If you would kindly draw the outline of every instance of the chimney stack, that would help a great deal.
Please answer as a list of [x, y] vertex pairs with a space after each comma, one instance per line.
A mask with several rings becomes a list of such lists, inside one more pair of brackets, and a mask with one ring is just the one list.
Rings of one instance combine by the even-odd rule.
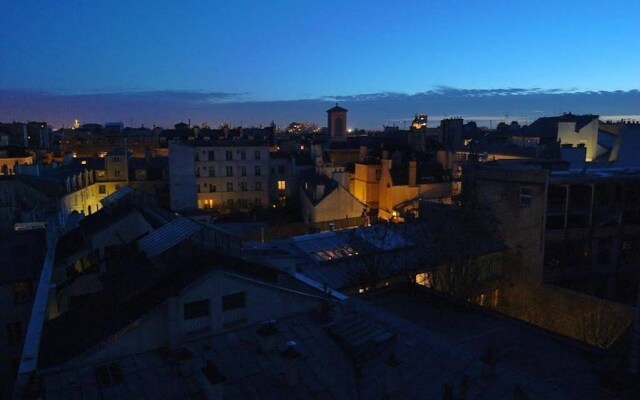
[[292, 387], [297, 385], [299, 377], [298, 368], [298, 361], [300, 354], [297, 348], [297, 343], [294, 341], [287, 341], [287, 348], [282, 354], [285, 359], [285, 379], [288, 386]]
[[272, 352], [275, 348], [276, 340], [276, 335], [278, 331], [275, 325], [276, 321], [274, 320], [268, 320], [261, 325], [257, 332], [258, 338], [258, 342], [260, 350], [263, 354], [268, 354]]
[[224, 396], [224, 383], [226, 379], [221, 373], [217, 366], [213, 362], [209, 360], [201, 370], [202, 375], [201, 375], [199, 380], [203, 395], [206, 400], [223, 400]]
[[410, 162], [409, 160], [409, 169], [408, 184], [411, 188], [412, 187], [416, 186], [417, 178], [417, 164], [415, 160], [411, 160]]

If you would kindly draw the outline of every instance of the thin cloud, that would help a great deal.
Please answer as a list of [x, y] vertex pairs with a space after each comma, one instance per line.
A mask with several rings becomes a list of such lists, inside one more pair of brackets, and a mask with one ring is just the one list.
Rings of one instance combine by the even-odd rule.
[[265, 125], [273, 120], [284, 127], [292, 121], [312, 122], [322, 125], [326, 122], [326, 112], [336, 101], [349, 110], [348, 125], [354, 128], [379, 129], [385, 122], [410, 120], [415, 113], [429, 114], [430, 126], [437, 126], [440, 116], [461, 116], [467, 120], [495, 122], [506, 118], [531, 121], [541, 116], [556, 115], [566, 112], [626, 117], [640, 115], [640, 91], [636, 89], [627, 91], [579, 91], [570, 89], [514, 88], [465, 89], [445, 86], [437, 86], [432, 89], [411, 94], [396, 92], [381, 92], [346, 95], [324, 96], [313, 99], [278, 101], [258, 101], [250, 99], [250, 93], [236, 93], [174, 90], [71, 94], [36, 91], [0, 89], [0, 121], [44, 120], [56, 127], [71, 124], [75, 117], [84, 122], [122, 121], [128, 125], [157, 125], [168, 126], [190, 118], [193, 123], [206, 122], [213, 126], [223, 122], [235, 125]]

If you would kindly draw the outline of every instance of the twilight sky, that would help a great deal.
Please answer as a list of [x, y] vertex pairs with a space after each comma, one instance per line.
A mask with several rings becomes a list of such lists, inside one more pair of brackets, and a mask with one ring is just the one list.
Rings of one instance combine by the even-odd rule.
[[517, 118], [525, 121], [565, 111], [606, 115], [640, 115], [640, 23], [640, 1], [608, 1], [604, 10], [602, 1], [424, 0], [383, 1], [245, 0], [223, 1], [121, 0], [3, 0], [0, 9], [0, 121], [44, 119], [56, 126], [70, 124], [75, 116], [83, 122], [122, 121], [126, 124], [165, 125], [191, 118], [194, 123], [268, 124], [272, 119], [282, 126], [293, 120], [325, 123], [325, 111], [336, 99], [349, 110], [350, 126], [371, 128], [404, 121], [418, 111], [434, 116], [458, 115], [481, 121]]

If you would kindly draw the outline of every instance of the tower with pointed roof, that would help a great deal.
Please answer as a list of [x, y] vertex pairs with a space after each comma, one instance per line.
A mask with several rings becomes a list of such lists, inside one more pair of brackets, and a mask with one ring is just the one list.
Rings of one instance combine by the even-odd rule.
[[343, 138], [346, 136], [347, 128], [347, 109], [340, 107], [336, 102], [336, 106], [328, 110], [327, 109], [328, 117], [328, 130], [331, 138]]

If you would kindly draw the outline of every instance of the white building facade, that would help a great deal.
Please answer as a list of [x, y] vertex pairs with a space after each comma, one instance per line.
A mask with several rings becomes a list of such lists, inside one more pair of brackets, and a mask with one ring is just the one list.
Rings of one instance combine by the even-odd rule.
[[257, 206], [269, 206], [269, 149], [267, 143], [248, 141], [228, 141], [202, 141], [186, 143], [171, 143], [169, 147], [169, 165], [171, 209], [177, 211], [200, 209], [236, 209], [245, 210]]

